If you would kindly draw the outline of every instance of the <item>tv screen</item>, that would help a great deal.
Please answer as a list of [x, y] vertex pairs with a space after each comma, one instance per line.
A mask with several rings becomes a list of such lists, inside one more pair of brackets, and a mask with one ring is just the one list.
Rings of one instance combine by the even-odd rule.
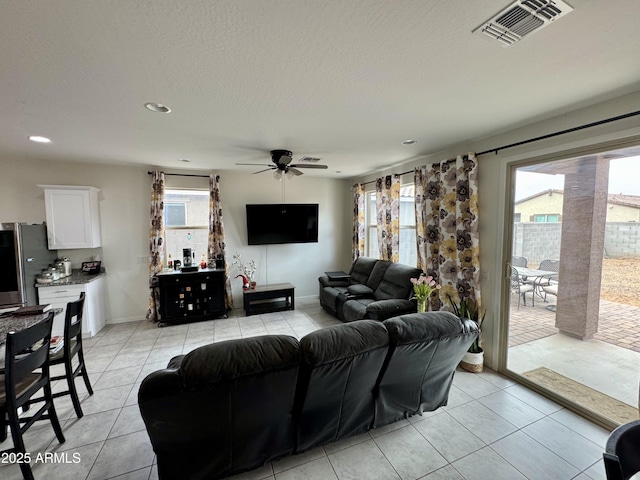
[[246, 213], [248, 240], [249, 245], [301, 243], [318, 242], [318, 204], [246, 204]]

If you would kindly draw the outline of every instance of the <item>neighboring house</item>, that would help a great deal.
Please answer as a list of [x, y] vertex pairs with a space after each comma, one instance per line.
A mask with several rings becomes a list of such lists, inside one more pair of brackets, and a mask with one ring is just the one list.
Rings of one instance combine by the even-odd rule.
[[[514, 207], [514, 222], [551, 223], [562, 221], [563, 197], [563, 190], [554, 189], [550, 189], [538, 193], [515, 202]], [[621, 194], [608, 194], [606, 222], [640, 222], [640, 196], [627, 195]]]

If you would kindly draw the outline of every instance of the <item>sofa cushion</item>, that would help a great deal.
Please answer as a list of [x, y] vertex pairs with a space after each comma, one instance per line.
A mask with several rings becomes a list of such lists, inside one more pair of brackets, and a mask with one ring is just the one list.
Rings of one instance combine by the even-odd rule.
[[350, 275], [349, 284], [365, 284], [369, 278], [372, 270], [376, 264], [377, 264], [378, 260], [373, 258], [367, 257], [358, 257], [352, 265], [351, 269], [349, 273]]
[[302, 360], [298, 383], [297, 410], [300, 414], [297, 449], [298, 453], [317, 446], [366, 431], [370, 428], [374, 417], [374, 387], [387, 354], [389, 339], [387, 331], [381, 322], [365, 320], [363, 321], [323, 328], [307, 335], [300, 340]]
[[355, 297], [374, 297], [374, 291], [366, 285], [357, 284], [359, 285], [350, 285], [347, 289], [348, 295]]
[[189, 388], [256, 375], [298, 366], [300, 359], [299, 344], [295, 338], [284, 335], [268, 335], [244, 339], [230, 340], [200, 347], [187, 354], [182, 361], [180, 367], [185, 386]]
[[368, 287], [375, 291], [378, 286], [382, 280], [387, 270], [391, 264], [391, 262], [384, 260], [378, 260], [376, 264], [372, 270], [370, 275], [366, 283]]
[[418, 278], [422, 272], [420, 269], [399, 263], [393, 263], [388, 266], [383, 277], [375, 289], [375, 299], [382, 300], [394, 298], [399, 299], [408, 299], [412, 292], [413, 285], [410, 281], [411, 278]]
[[360, 299], [352, 299], [347, 301], [343, 304], [341, 309], [344, 321], [349, 322], [365, 319], [367, 314], [367, 306], [376, 300], [372, 298], [362, 298]]

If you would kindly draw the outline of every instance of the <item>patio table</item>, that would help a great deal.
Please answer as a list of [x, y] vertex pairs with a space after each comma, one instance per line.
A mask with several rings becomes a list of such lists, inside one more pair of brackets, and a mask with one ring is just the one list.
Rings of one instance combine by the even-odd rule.
[[541, 291], [541, 284], [544, 279], [550, 279], [554, 277], [558, 276], [558, 272], [543, 270], [538, 270], [525, 267], [514, 267], [518, 273], [521, 277], [532, 278], [532, 283], [534, 295], [532, 297], [532, 305], [535, 306], [535, 302], [534, 298], [536, 294], [542, 298], [543, 298]]

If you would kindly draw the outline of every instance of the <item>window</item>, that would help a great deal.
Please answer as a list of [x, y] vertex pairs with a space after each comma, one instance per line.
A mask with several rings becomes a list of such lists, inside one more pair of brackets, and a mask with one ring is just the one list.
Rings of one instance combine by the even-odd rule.
[[186, 215], [186, 203], [164, 203], [165, 213], [165, 227], [172, 227], [187, 226]]
[[[414, 184], [402, 185], [400, 189], [400, 214], [399, 262], [408, 265], [417, 265], [416, 229], [415, 220], [415, 210], [414, 203], [415, 191]], [[367, 256], [374, 258], [379, 258], [379, 252], [377, 240], [376, 191], [366, 193], [365, 211], [366, 225], [365, 251]]]
[[521, 222], [521, 213], [514, 213], [514, 222]]
[[533, 215], [533, 217], [532, 221], [536, 223], [555, 223], [559, 222], [560, 215], [558, 214], [535, 214], [537, 215]]
[[194, 262], [199, 263], [204, 253], [206, 259], [208, 239], [209, 195], [208, 190], [165, 189], [164, 208], [165, 236], [165, 256], [167, 261], [170, 254], [172, 260], [178, 260], [183, 261], [183, 248], [191, 248]]

